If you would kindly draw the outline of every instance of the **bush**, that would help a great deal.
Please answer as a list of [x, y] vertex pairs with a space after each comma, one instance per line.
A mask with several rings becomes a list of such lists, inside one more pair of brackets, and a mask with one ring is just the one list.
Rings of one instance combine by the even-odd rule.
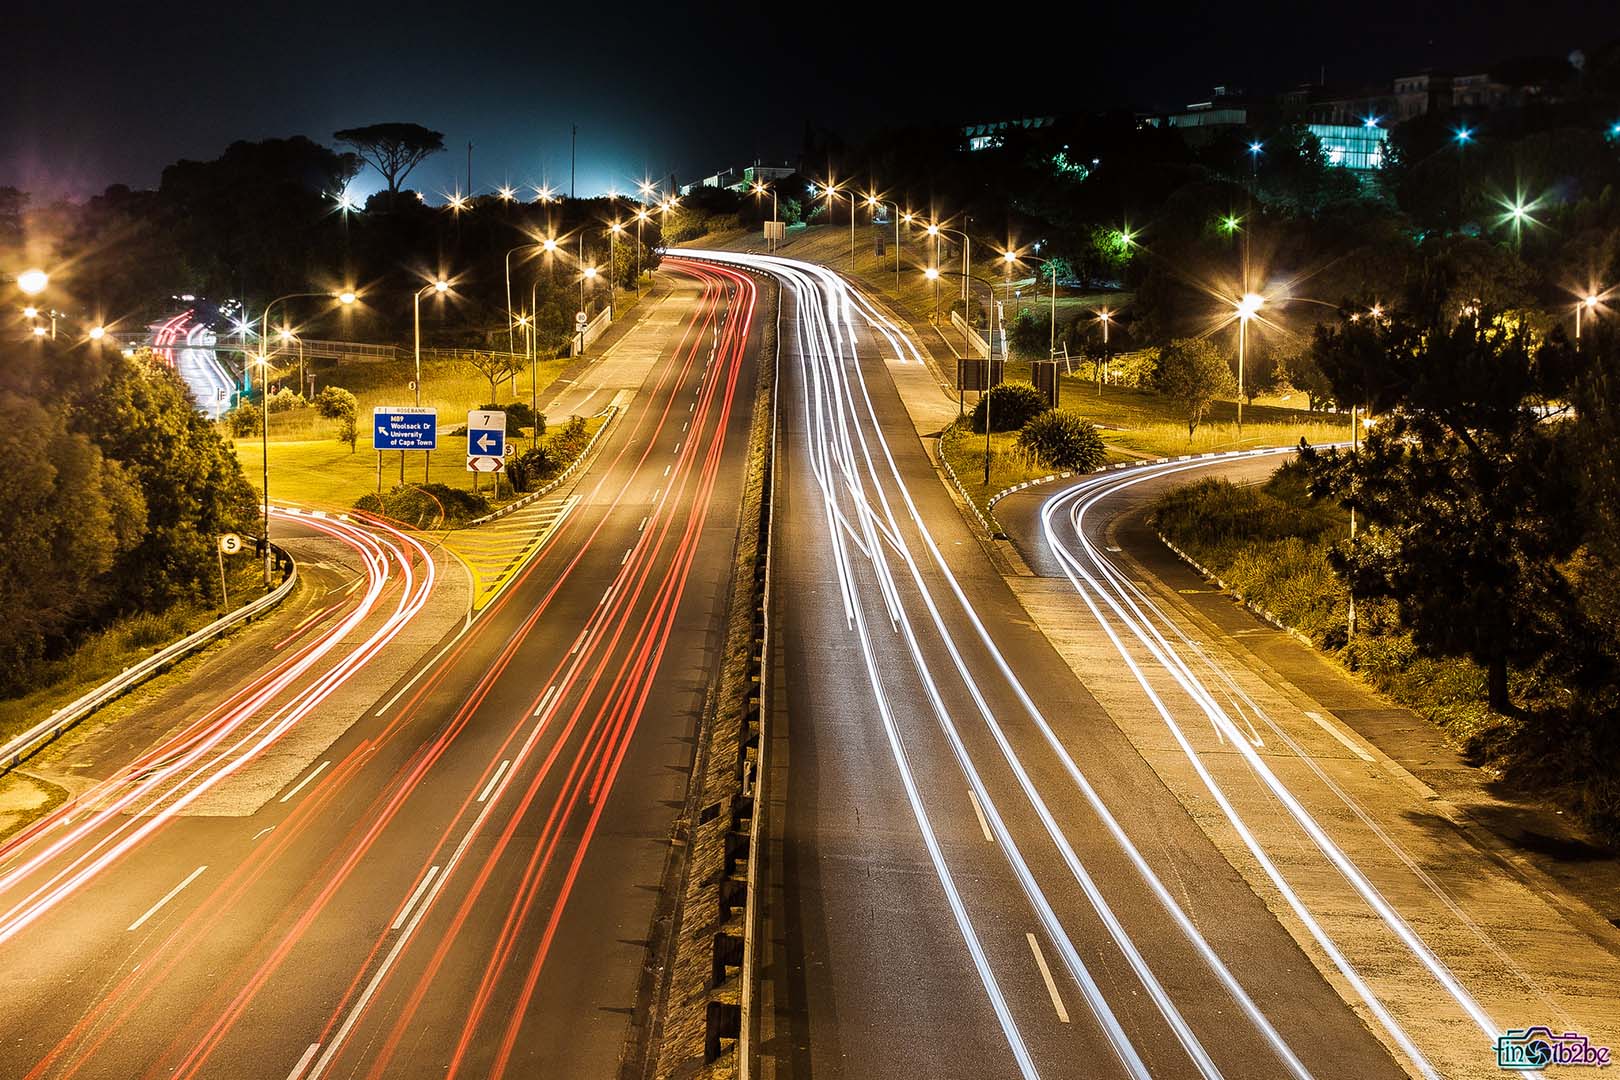
[[509, 462], [506, 471], [515, 492], [526, 492], [536, 490], [560, 471], [562, 463], [549, 445], [542, 444], [528, 450]]
[[1017, 435], [1017, 445], [1050, 467], [1078, 472], [1089, 472], [1101, 466], [1106, 458], [1106, 447], [1095, 426], [1077, 413], [1069, 410], [1048, 410], [1030, 420]]
[[482, 516], [490, 511], [489, 501], [482, 494], [437, 483], [420, 485], [397, 485], [381, 496], [371, 493], [361, 496], [354, 505], [357, 510], [389, 518], [418, 529], [458, 525]]
[[338, 441], [349, 445], [351, 452], [355, 451], [357, 440], [357, 419], [358, 403], [354, 395], [343, 387], [329, 386], [319, 392], [312, 403], [321, 417], [338, 420]]
[[352, 419], [356, 414], [358, 405], [355, 395], [340, 386], [326, 386], [314, 398], [313, 404], [319, 415], [324, 418], [340, 420], [346, 415]]
[[[1049, 408], [1046, 396], [1028, 382], [1005, 382], [994, 387], [987, 396], [990, 410], [992, 431], [1012, 431], [1020, 429], [1031, 420]], [[985, 430], [986, 396], [982, 394], [971, 415], [971, 423], [974, 431], [982, 434]]]
[[227, 414], [226, 419], [233, 437], [242, 438], [260, 433], [263, 422], [263, 414], [257, 406], [250, 402], [243, 402]]
[[283, 387], [268, 396], [267, 402], [269, 410], [272, 414], [300, 409], [308, 407], [309, 403], [302, 395], [287, 387]]
[[[500, 411], [506, 414], [509, 431], [515, 431], [535, 426], [535, 414], [529, 405], [517, 401], [504, 404], [485, 404], [478, 407], [478, 411]], [[538, 414], [538, 426], [534, 435], [538, 438], [546, 433], [546, 419], [544, 414]]]
[[588, 443], [590, 436], [583, 417], [574, 416], [563, 428], [549, 436], [548, 444], [560, 461], [569, 461], [581, 454]]

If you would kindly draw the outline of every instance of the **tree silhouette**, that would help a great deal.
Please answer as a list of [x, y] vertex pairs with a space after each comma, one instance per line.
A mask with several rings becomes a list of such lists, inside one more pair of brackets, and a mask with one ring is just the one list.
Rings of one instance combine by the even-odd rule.
[[416, 165], [430, 156], [444, 150], [443, 134], [412, 123], [391, 122], [341, 130], [334, 133], [334, 138], [353, 148], [362, 160], [378, 170], [386, 180], [390, 194], [398, 194], [401, 184]]

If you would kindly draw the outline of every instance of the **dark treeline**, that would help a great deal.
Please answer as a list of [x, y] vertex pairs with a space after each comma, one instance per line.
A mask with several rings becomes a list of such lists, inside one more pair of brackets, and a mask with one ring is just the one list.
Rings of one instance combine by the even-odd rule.
[[[364, 302], [341, 310], [319, 299], [290, 301], [286, 316], [308, 336], [368, 341], [406, 341], [412, 332], [412, 292], [441, 275], [455, 284], [448, 298], [423, 300], [423, 339], [432, 344], [505, 346], [506, 254], [512, 248], [554, 237], [558, 251], [512, 256], [512, 307], [521, 313], [535, 299], [544, 349], [563, 343], [580, 301], [581, 258], [607, 278], [610, 251], [616, 248], [615, 279], [626, 289], [635, 281], [637, 207], [626, 198], [539, 199], [534, 189], [462, 199], [459, 208], [429, 204], [409, 189], [374, 194], [363, 207], [348, 207], [340, 196], [360, 165], [355, 157], [298, 137], [234, 144], [212, 162], [181, 161], [165, 169], [158, 189], [144, 192], [117, 185], [82, 204], [31, 205], [26, 195], [8, 190], [0, 200], [0, 246], [10, 261], [51, 268], [51, 302], [85, 325], [105, 320], [131, 330], [174, 308], [172, 297], [189, 294], [216, 304], [238, 298], [253, 315], [271, 298], [289, 293], [356, 290]], [[661, 215], [653, 211], [641, 225], [643, 269], [656, 267]], [[626, 226], [613, 243], [605, 229], [614, 220]], [[587, 306], [598, 309], [606, 300], [587, 291]]]
[[230, 448], [192, 404], [186, 387], [171, 367], [140, 351], [132, 355], [87, 343], [52, 342], [48, 339], [0, 342], [0, 534], [0, 697], [25, 689], [34, 665], [71, 647], [81, 634], [125, 613], [161, 611], [178, 601], [207, 601], [217, 597], [215, 538], [228, 531], [257, 532], [253, 495]]

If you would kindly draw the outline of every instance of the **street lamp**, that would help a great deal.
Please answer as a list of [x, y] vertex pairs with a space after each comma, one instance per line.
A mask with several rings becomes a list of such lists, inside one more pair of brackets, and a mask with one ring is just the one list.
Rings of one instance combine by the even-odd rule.
[[1578, 350], [1582, 332], [1583, 312], [1594, 312], [1599, 302], [1599, 296], [1594, 293], [1589, 293], [1579, 299], [1575, 307], [1575, 343]]
[[88, 332], [89, 339], [93, 341], [100, 341], [105, 337], [106, 331], [104, 326], [96, 325], [91, 328]]
[[1111, 371], [1111, 354], [1109, 342], [1110, 329], [1113, 315], [1109, 309], [1104, 308], [1097, 312], [1097, 317], [1102, 326], [1103, 334], [1104, 354], [1103, 367], [1098, 373], [1098, 386], [1100, 395], [1103, 380], [1102, 371]]
[[415, 403], [419, 408], [421, 396], [421, 382], [420, 299], [430, 292], [442, 295], [448, 292], [450, 286], [447, 280], [439, 278], [416, 291], [413, 296], [414, 359], [415, 373]]
[[[925, 229], [926, 234], [937, 239], [941, 234], [949, 234], [961, 237], [964, 243], [963, 264], [963, 286], [962, 293], [964, 322], [963, 333], [965, 347], [971, 348], [971, 319], [967, 318], [969, 314], [971, 298], [969, 290], [968, 280], [971, 276], [971, 239], [965, 231], [943, 227], [935, 223], [929, 223]], [[937, 296], [936, 298], [936, 320], [937, 318]]]
[[1237, 422], [1238, 434], [1241, 440], [1242, 426], [1242, 410], [1244, 395], [1244, 381], [1247, 329], [1249, 321], [1256, 317], [1259, 310], [1264, 305], [1264, 298], [1256, 293], [1245, 293], [1236, 303], [1237, 315], [1239, 325]]
[[875, 212], [876, 208], [881, 207], [892, 208], [894, 214], [895, 234], [895, 264], [896, 290], [897, 296], [900, 288], [900, 247], [901, 243], [900, 228], [902, 218], [909, 223], [910, 218], [909, 214], [902, 215], [898, 204], [881, 199], [869, 193], [865, 198], [868, 207]]
[[615, 303], [616, 285], [616, 243], [618, 235], [623, 231], [624, 226], [618, 221], [609, 223], [608, 230], [610, 241], [610, 255], [608, 272], [609, 288], [609, 316], [611, 321], [616, 319]]
[[[769, 190], [773, 204], [771, 220], [773, 224], [778, 220], [778, 195], [774, 181], [766, 183], [755, 180], [749, 192], [757, 199], [761, 197]], [[775, 239], [773, 235], [769, 240], [770, 246], [768, 250], [773, 254], [775, 250]]]
[[[1039, 266], [1042, 271], [1050, 271], [1052, 282], [1052, 289], [1049, 334], [1049, 358], [1055, 355], [1055, 331], [1056, 319], [1057, 275], [1056, 258], [1040, 260]], [[1016, 251], [1010, 249], [1002, 253], [1002, 257], [1010, 278], [1011, 266], [1020, 261], [1020, 257]], [[1010, 292], [1010, 279], [1008, 286]]]
[[265, 344], [268, 339], [268, 317], [275, 304], [293, 299], [317, 297], [337, 298], [342, 304], [354, 303], [354, 294], [350, 291], [338, 294], [323, 292], [303, 292], [284, 295], [271, 300], [261, 314], [260, 350], [257, 356], [261, 377], [260, 383], [261, 395], [262, 429], [261, 457], [262, 461], [264, 569], [264, 583], [267, 589], [271, 584], [271, 575], [273, 563], [269, 538], [268, 447], [268, 381], [269, 359], [265, 351]]
[[939, 287], [940, 271], [935, 267], [931, 266], [924, 269], [924, 275], [925, 279], [934, 282], [934, 291], [935, 297], [933, 317], [936, 326], [938, 322], [939, 300]]
[[25, 271], [17, 276], [16, 281], [20, 290], [27, 295], [36, 296], [43, 292], [49, 283], [49, 275], [41, 269], [34, 268]]

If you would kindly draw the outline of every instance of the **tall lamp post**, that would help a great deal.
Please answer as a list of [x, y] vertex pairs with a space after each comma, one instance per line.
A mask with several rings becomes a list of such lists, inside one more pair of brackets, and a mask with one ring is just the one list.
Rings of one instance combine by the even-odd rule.
[[1244, 395], [1245, 364], [1247, 329], [1248, 323], [1256, 316], [1259, 309], [1263, 306], [1264, 298], [1256, 293], [1250, 292], [1243, 295], [1236, 303], [1239, 326], [1237, 421], [1238, 434], [1240, 439], [1242, 434], [1242, 414]]
[[869, 209], [875, 210], [878, 206], [893, 210], [895, 233], [895, 251], [894, 255], [896, 286], [897, 296], [900, 288], [901, 256], [900, 247], [901, 241], [900, 226], [903, 218], [908, 225], [912, 216], [908, 213], [903, 215], [897, 203], [887, 201], [870, 194], [864, 197]]
[[270, 588], [273, 562], [269, 538], [269, 518], [270, 504], [268, 488], [268, 373], [269, 359], [265, 352], [265, 344], [267, 340], [269, 314], [275, 304], [294, 299], [316, 297], [334, 297], [345, 305], [352, 304], [357, 297], [351, 290], [337, 294], [322, 292], [303, 292], [284, 295], [271, 300], [261, 314], [260, 347], [257, 360], [260, 367], [261, 411], [262, 415], [261, 444], [263, 505], [262, 520], [264, 551], [264, 583], [266, 588]]
[[511, 256], [517, 252], [529, 249], [545, 249], [546, 240], [522, 244], [508, 250], [504, 258], [506, 303], [509, 326], [509, 347], [508, 352], [515, 352], [515, 335], [514, 330], [515, 324], [512, 306], [511, 279]]
[[935, 223], [929, 223], [925, 230], [928, 235], [936, 238], [944, 233], [961, 237], [964, 243], [963, 260], [963, 280], [962, 297], [964, 308], [964, 324], [963, 333], [965, 347], [971, 348], [971, 340], [970, 336], [972, 321], [969, 317], [970, 294], [968, 280], [971, 276], [971, 239], [965, 231], [943, 227]]
[[[1055, 342], [1057, 279], [1056, 258], [1038, 260], [1037, 283], [1041, 272], [1050, 271], [1052, 286], [1049, 327], [1049, 358], [1055, 355]], [[1015, 250], [1010, 249], [1002, 253], [1002, 259], [1009, 275], [1012, 266], [1022, 260]]]
[[415, 404], [420, 407], [421, 391], [421, 344], [420, 321], [420, 299], [430, 292], [443, 295], [450, 289], [448, 280], [440, 278], [417, 290], [413, 296], [413, 348], [415, 375]]
[[610, 254], [608, 274], [609, 288], [609, 316], [611, 321], [616, 319], [615, 303], [617, 266], [616, 257], [616, 243], [617, 237], [624, 228], [620, 222], [614, 221], [609, 224], [608, 229], [610, 241]]
[[1576, 348], [1579, 349], [1582, 334], [1583, 312], [1595, 312], [1600, 297], [1594, 293], [1589, 293], [1583, 296], [1575, 306], [1575, 340]]
[[[755, 180], [749, 192], [757, 199], [763, 196], [768, 190], [772, 198], [772, 214], [771, 219], [773, 223], [778, 220], [778, 195], [774, 181], [768, 182], [762, 182]], [[770, 238], [768, 251], [774, 254], [776, 242], [774, 238]]]

